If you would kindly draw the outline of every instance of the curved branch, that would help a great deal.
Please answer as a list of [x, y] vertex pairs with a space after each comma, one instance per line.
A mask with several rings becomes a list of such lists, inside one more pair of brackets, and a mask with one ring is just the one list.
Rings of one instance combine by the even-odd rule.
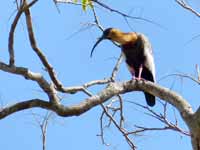
[[140, 81], [136, 83], [140, 91], [141, 90], [142, 90], [154, 95], [160, 98], [161, 99], [166, 101], [172, 105], [176, 108], [177, 108], [184, 120], [186, 119], [190, 119], [191, 115], [193, 115], [193, 111], [191, 106], [182, 96], [175, 92], [167, 88], [161, 86], [157, 84], [151, 83], [153, 82]]
[[31, 14], [29, 8], [28, 8], [24, 11], [25, 13], [27, 27], [29, 38], [30, 43], [32, 48], [38, 56], [41, 61], [47, 70], [49, 75], [51, 79], [55, 85], [59, 90], [63, 91], [63, 87], [61, 82], [57, 79], [56, 74], [54, 71], [53, 67], [50, 65], [46, 57], [38, 47], [37, 44], [34, 33], [32, 23]]
[[14, 35], [17, 24], [23, 12], [23, 10], [24, 4], [22, 4], [19, 9], [15, 17], [10, 29], [8, 41], [8, 48], [10, 60], [9, 58], [9, 64], [10, 66], [14, 65], [15, 61], [14, 50]]
[[80, 104], [69, 107], [61, 107], [57, 109], [57, 113], [62, 116], [70, 116], [79, 115], [89, 110], [93, 107], [98, 105], [106, 101], [116, 95], [134, 91], [145, 91], [158, 97], [168, 102], [177, 108], [183, 118], [186, 122], [190, 120], [191, 115], [193, 115], [193, 111], [189, 103], [177, 93], [172, 91], [169, 89], [148, 81], [140, 81], [130, 80], [132, 81], [120, 82], [110, 83], [106, 88], [96, 95], [93, 96], [87, 99], [80, 103]]
[[[92, 108], [108, 100], [114, 96], [116, 95], [123, 94], [128, 92], [137, 91], [145, 91], [158, 97], [165, 100], [177, 108], [186, 123], [188, 123], [190, 120], [193, 113], [192, 109], [189, 103], [183, 98], [178, 94], [174, 92], [169, 89], [148, 81], [142, 81], [133, 80], [129, 81], [121, 82], [110, 83], [106, 88], [96, 95], [90, 97], [78, 104], [70, 106], [66, 106], [59, 104], [52, 104], [52, 105], [45, 103], [45, 105], [41, 105], [37, 104], [32, 107], [39, 107], [51, 110], [57, 113], [58, 115], [66, 117], [71, 116], [77, 116], [82, 114], [86, 112]], [[30, 105], [26, 105], [27, 108], [22, 107], [24, 108], [22, 109], [28, 109]], [[19, 111], [16, 108], [12, 113]], [[2, 112], [4, 112], [4, 110], [3, 109], [0, 113], [0, 117]], [[8, 115], [4, 116], [5, 117]]]
[[29, 79], [37, 82], [38, 84], [42, 89], [48, 96], [50, 100], [50, 101], [54, 101], [58, 102], [58, 97], [57, 99], [56, 93], [53, 87], [51, 86], [40, 73], [36, 73], [32, 72], [28, 69], [23, 67], [10, 66], [2, 62], [0, 62], [0, 70], [10, 73], [20, 75], [27, 79]]
[[0, 119], [5, 118], [5, 117], [10, 115], [16, 112], [21, 111], [25, 109], [37, 107], [40, 107], [45, 109], [49, 109], [51, 106], [51, 104], [50, 103], [43, 100], [37, 99], [31, 99], [33, 100], [29, 100], [17, 103], [17, 104], [12, 105], [5, 108], [1, 108], [0, 111]]
[[9, 34], [8, 43], [9, 58], [10, 56], [9, 61], [9, 65], [11, 66], [15, 64], [15, 60], [14, 47], [14, 36], [16, 27], [19, 20], [24, 10], [25, 10], [34, 5], [38, 0], [34, 0], [31, 2], [25, 7], [25, 3], [24, 2], [26, 1], [23, 1], [21, 5], [19, 6], [21, 7], [16, 6], [18, 7], [18, 11], [16, 15], [12, 24], [11, 25]]

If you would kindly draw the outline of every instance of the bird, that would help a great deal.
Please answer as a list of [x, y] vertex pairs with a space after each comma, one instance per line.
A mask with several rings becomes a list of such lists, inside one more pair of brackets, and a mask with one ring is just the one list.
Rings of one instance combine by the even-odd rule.
[[[119, 44], [124, 55], [126, 64], [127, 64], [128, 70], [130, 71], [133, 80], [145, 80], [153, 82], [155, 82], [155, 66], [152, 48], [150, 43], [148, 39], [144, 34], [136, 32], [123, 32], [120, 30], [116, 28], [108, 28], [103, 31], [103, 34], [97, 41], [94, 45], [89, 56], [92, 57], [94, 50], [101, 41], [106, 39]], [[148, 105], [152, 107], [155, 105], [155, 96], [146, 92], [144, 92], [145, 98]]]

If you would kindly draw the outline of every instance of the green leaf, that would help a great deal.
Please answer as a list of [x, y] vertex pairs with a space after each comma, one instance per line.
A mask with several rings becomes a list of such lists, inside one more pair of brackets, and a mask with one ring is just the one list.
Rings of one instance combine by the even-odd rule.
[[91, 0], [89, 0], [88, 2], [88, 6], [89, 5], [92, 10], [93, 8], [93, 4]]
[[88, 0], [82, 0], [82, 8], [85, 12], [86, 11], [86, 7], [87, 7]]
[[85, 12], [87, 8], [87, 6], [90, 6], [90, 8], [93, 8], [93, 4], [91, 0], [82, 0], [82, 8]]
[[77, 0], [72, 0], [76, 3], [79, 1]]

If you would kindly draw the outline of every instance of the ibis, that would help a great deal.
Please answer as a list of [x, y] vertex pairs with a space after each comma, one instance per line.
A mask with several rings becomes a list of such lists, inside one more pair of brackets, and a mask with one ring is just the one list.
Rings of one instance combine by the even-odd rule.
[[[105, 30], [104, 30], [102, 35], [94, 45], [91, 52], [91, 58], [95, 48], [102, 40], [107, 39], [118, 43], [121, 47], [123, 53], [125, 57], [125, 61], [130, 72], [132, 76], [132, 79], [139, 80], [145, 80], [153, 82], [155, 82], [155, 66], [152, 48], [150, 43], [147, 37], [143, 34], [135, 32], [131, 32], [125, 33], [115, 28], [109, 28]], [[155, 104], [155, 96], [146, 92], [144, 92], [145, 97], [146, 101], [149, 106], [154, 106]]]

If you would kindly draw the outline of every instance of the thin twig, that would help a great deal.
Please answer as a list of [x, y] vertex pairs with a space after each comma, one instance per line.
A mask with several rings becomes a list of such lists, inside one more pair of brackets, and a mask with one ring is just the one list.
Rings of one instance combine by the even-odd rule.
[[80, 6], [82, 6], [82, 3], [76, 3], [72, 1], [62, 0], [53, 0], [57, 2], [55, 3], [62, 3], [67, 4], [65, 3], [70, 4]]
[[196, 69], [198, 81], [200, 82], [200, 71], [199, 66], [200, 65], [196, 64]]
[[120, 104], [120, 126], [122, 129], [124, 121], [123, 108], [123, 100], [121, 96], [122, 95], [118, 95], [119, 100]]
[[190, 6], [189, 7], [189, 3], [188, 5], [184, 0], [175, 0], [177, 3], [185, 9], [193, 13], [194, 14], [198, 17], [200, 17], [200, 13], [199, 13]]
[[36, 122], [39, 126], [41, 131], [42, 137], [42, 150], [46, 150], [46, 142], [47, 128], [49, 122], [51, 117], [52, 117], [53, 113], [54, 112], [51, 112], [47, 111], [45, 116], [43, 118], [41, 122], [36, 115], [38, 114], [32, 113], [32, 114]]
[[113, 123], [121, 133], [122, 133], [130, 147], [133, 149], [131, 150], [135, 150], [136, 148], [136, 147], [128, 136], [127, 133], [124, 128], [121, 128], [112, 116], [113, 115], [110, 115], [106, 108], [102, 103], [101, 106], [105, 113], [111, 120]]
[[129, 134], [137, 133], [146, 131], [161, 130], [173, 130], [185, 135], [190, 136], [190, 133], [187, 131], [185, 131], [179, 127], [178, 128], [178, 124], [176, 118], [175, 119], [175, 123], [174, 123], [170, 121], [168, 121], [166, 112], [167, 110], [167, 106], [165, 103], [163, 106], [163, 114], [155, 112], [155, 111], [146, 106], [144, 106], [140, 104], [130, 101], [127, 101], [134, 104], [148, 111], [149, 112], [144, 114], [148, 114], [146, 115], [150, 116], [162, 122], [165, 126], [160, 128], [159, 126], [159, 128], [155, 127], [150, 128], [148, 127], [143, 127], [136, 125], [134, 126], [140, 129], [138, 130], [137, 130], [129, 132]]
[[102, 144], [106, 145], [107, 146], [111, 145], [107, 143], [106, 144], [104, 137], [104, 131], [103, 122], [103, 118], [105, 114], [104, 110], [101, 115], [99, 121], [100, 119], [100, 133], [101, 134], [97, 135], [101, 137]]
[[119, 68], [122, 62], [123, 58], [123, 52], [121, 52], [121, 53], [114, 68], [111, 75], [111, 80], [114, 81], [115, 81], [116, 76], [119, 70]]
[[90, 87], [96, 85], [100, 85], [110, 83], [111, 80], [109, 79], [103, 79], [101, 80], [94, 80], [86, 83], [81, 86], [77, 86], [67, 87], [63, 87], [63, 92], [66, 93], [75, 94], [77, 92], [81, 91], [86, 92], [83, 90], [85, 90]]
[[95, 23], [101, 31], [104, 31], [104, 29], [101, 25], [98, 18], [94, 7], [92, 9], [94, 17], [95, 22], [94, 20]]
[[114, 12], [126, 18], [134, 19], [139, 20], [141, 20], [155, 25], [161, 28], [165, 28], [163, 26], [151, 20], [140, 17], [136, 17], [128, 15], [127, 14], [120, 11], [116, 9], [114, 9], [107, 5], [97, 0], [91, 0], [94, 2], [106, 9], [112, 12]]
[[190, 79], [191, 80], [197, 83], [198, 84], [200, 84], [200, 80], [197, 79], [193, 76], [189, 74], [177, 73], [172, 73], [174, 74], [170, 74], [165, 76], [160, 79], [160, 80], [164, 80], [163, 79], [168, 77], [171, 76], [177, 76]]

